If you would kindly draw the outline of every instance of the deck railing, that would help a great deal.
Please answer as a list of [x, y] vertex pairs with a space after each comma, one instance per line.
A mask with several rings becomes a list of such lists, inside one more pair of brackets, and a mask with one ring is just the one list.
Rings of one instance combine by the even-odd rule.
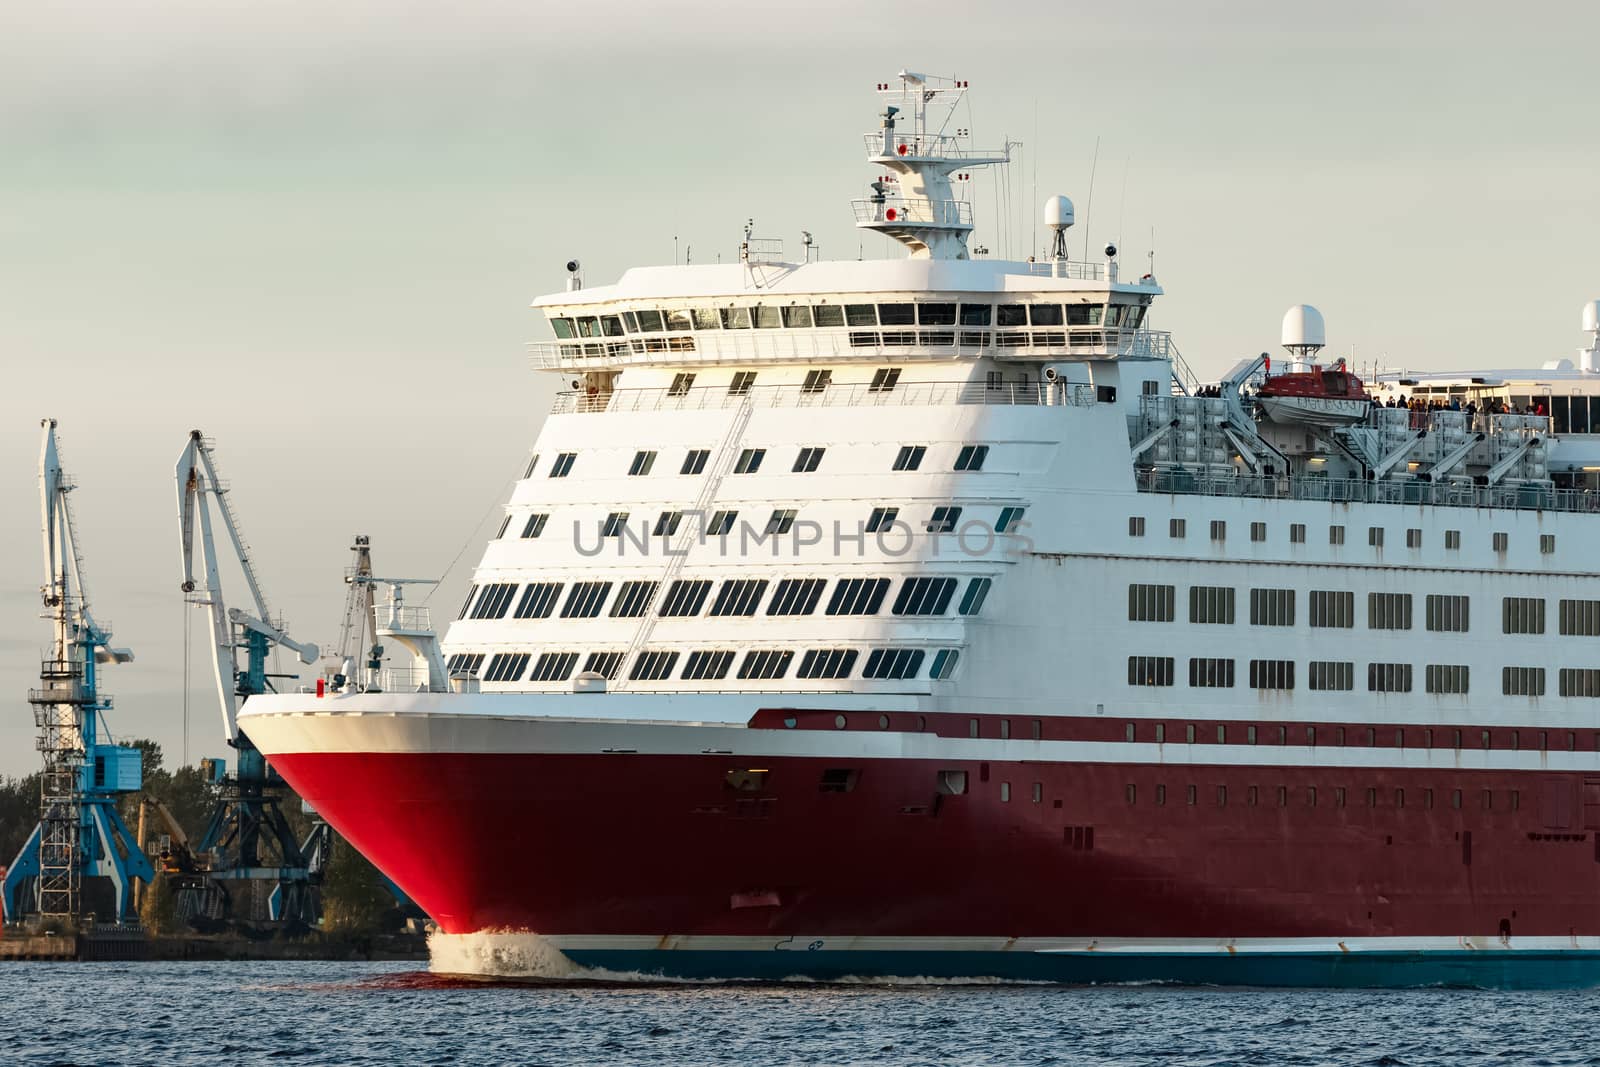
[[740, 406], [748, 394], [755, 408], [782, 408], [868, 406], [878, 407], [952, 405], [1042, 406], [1090, 407], [1095, 401], [1095, 387], [1083, 384], [1002, 382], [992, 386], [982, 382], [918, 383], [897, 384], [893, 389], [875, 389], [867, 383], [831, 385], [813, 390], [800, 385], [752, 386], [747, 392], [731, 392], [724, 386], [674, 390], [670, 388], [629, 389], [592, 393], [568, 391], [556, 395], [552, 414], [604, 412], [725, 409]]
[[1479, 485], [1460, 480], [1429, 482], [1413, 479], [1372, 480], [1307, 476], [1270, 476], [1218, 473], [1182, 468], [1163, 467], [1136, 471], [1137, 488], [1140, 492], [1249, 498], [1308, 500], [1342, 503], [1379, 503], [1572, 512], [1600, 512], [1600, 493], [1581, 490], [1557, 489], [1538, 483]]
[[924, 198], [886, 197], [882, 199], [860, 199], [851, 201], [856, 224], [870, 224], [942, 226], [972, 226], [972, 205], [968, 202], [952, 200], [932, 200]]

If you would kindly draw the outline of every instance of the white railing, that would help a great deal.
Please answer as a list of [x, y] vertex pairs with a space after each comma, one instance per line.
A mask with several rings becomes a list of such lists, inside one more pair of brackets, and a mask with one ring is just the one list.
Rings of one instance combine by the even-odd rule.
[[889, 151], [885, 152], [883, 131], [863, 135], [865, 148], [871, 158], [948, 159], [987, 159], [1004, 158], [1007, 153], [991, 149], [980, 149], [961, 146], [957, 137], [950, 135], [926, 134], [919, 136], [894, 137]]
[[380, 615], [380, 623], [384, 628], [405, 632], [431, 631], [431, 609], [423, 606], [403, 606], [396, 607], [390, 606], [383, 609]]
[[869, 361], [890, 358], [946, 359], [985, 355], [1006, 359], [1041, 359], [1094, 356], [1171, 358], [1177, 354], [1168, 332], [1137, 329], [1083, 326], [1010, 330], [985, 327], [888, 327], [703, 331], [690, 335], [636, 337], [620, 341], [533, 342], [527, 346], [534, 369], [580, 370], [631, 365], [749, 363], [784, 361]]
[[869, 198], [851, 201], [856, 223], [865, 224], [940, 226], [972, 226], [972, 204], [963, 201], [951, 200], [932, 200], [920, 198], [886, 197], [882, 200]]
[[621, 389], [607, 393], [563, 392], [556, 395], [552, 414], [678, 410], [718, 410], [741, 406], [748, 395], [753, 408], [781, 408], [870, 406], [874, 407], [956, 405], [1046, 406], [1088, 407], [1095, 403], [1095, 387], [1082, 384], [1001, 382], [991, 386], [983, 382], [918, 383], [897, 384], [893, 389], [875, 389], [869, 384], [830, 385], [811, 391], [800, 385], [754, 386], [746, 393], [731, 393], [722, 386], [673, 390], [669, 388]]

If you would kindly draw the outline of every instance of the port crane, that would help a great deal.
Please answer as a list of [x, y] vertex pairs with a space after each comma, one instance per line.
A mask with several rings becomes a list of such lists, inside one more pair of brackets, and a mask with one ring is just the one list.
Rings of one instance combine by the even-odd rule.
[[103, 718], [113, 701], [99, 689], [99, 666], [132, 661], [132, 652], [110, 646], [111, 627], [98, 623], [91, 614], [69, 494], [75, 487], [60, 464], [55, 419], [44, 419], [39, 469], [45, 582], [41, 589], [43, 604], [54, 628], [52, 649], [40, 666], [40, 687], [28, 693], [39, 732], [37, 746], [44, 758], [40, 821], [6, 872], [0, 899], [6, 921], [17, 921], [27, 912], [74, 921], [92, 908], [86, 878], [101, 880], [112, 888], [107, 917], [121, 922], [132, 917], [136, 883], [153, 879], [153, 869], [116, 809], [119, 796], [142, 788], [142, 753], [136, 748], [112, 743]]
[[[306, 665], [318, 661], [318, 646], [291, 638], [281, 621], [272, 621], [249, 550], [228, 499], [228, 486], [219, 478], [211, 445], [198, 429], [191, 433], [177, 463], [176, 478], [179, 510], [183, 593], [188, 601], [205, 609], [210, 623], [210, 647], [226, 739], [236, 753], [234, 773], [220, 773], [216, 805], [196, 852], [211, 857], [208, 876], [217, 883], [275, 882], [268, 901], [268, 918], [314, 924], [320, 911], [315, 889], [321, 869], [308, 858], [317, 837], [303, 845], [295, 837], [279, 805], [284, 784], [237, 723], [238, 708], [245, 698], [272, 691], [266, 660], [272, 647], [288, 648]], [[243, 574], [254, 613], [226, 606], [219, 576], [219, 557], [213, 530], [213, 506]], [[197, 548], [202, 569], [197, 583], [195, 564]]]

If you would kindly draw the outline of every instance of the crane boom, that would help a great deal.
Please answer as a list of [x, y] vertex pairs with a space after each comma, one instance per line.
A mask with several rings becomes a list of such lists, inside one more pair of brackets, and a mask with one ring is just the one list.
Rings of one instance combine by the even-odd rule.
[[[206, 607], [211, 627], [211, 651], [215, 677], [227, 740], [231, 743], [238, 739], [237, 715], [240, 690], [234, 626], [264, 637], [269, 642], [294, 650], [305, 664], [317, 660], [317, 646], [295, 641], [281, 627], [272, 624], [254, 567], [227, 498], [227, 491], [220, 483], [211, 453], [200, 430], [193, 430], [180, 456], [176, 468], [182, 576], [181, 587], [192, 603]], [[212, 515], [206, 495], [215, 501], [225, 530], [243, 572], [257, 614], [227, 608], [220, 581]], [[198, 546], [205, 589], [198, 589], [195, 578], [195, 554]]]

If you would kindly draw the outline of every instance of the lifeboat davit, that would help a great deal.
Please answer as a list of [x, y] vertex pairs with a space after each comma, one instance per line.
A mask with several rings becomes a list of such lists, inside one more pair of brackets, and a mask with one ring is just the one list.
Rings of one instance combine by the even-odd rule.
[[1295, 423], [1326, 427], [1344, 426], [1364, 421], [1371, 406], [1371, 400], [1360, 378], [1347, 371], [1342, 360], [1332, 367], [1318, 367], [1268, 376], [1257, 394], [1267, 418], [1280, 423]]

